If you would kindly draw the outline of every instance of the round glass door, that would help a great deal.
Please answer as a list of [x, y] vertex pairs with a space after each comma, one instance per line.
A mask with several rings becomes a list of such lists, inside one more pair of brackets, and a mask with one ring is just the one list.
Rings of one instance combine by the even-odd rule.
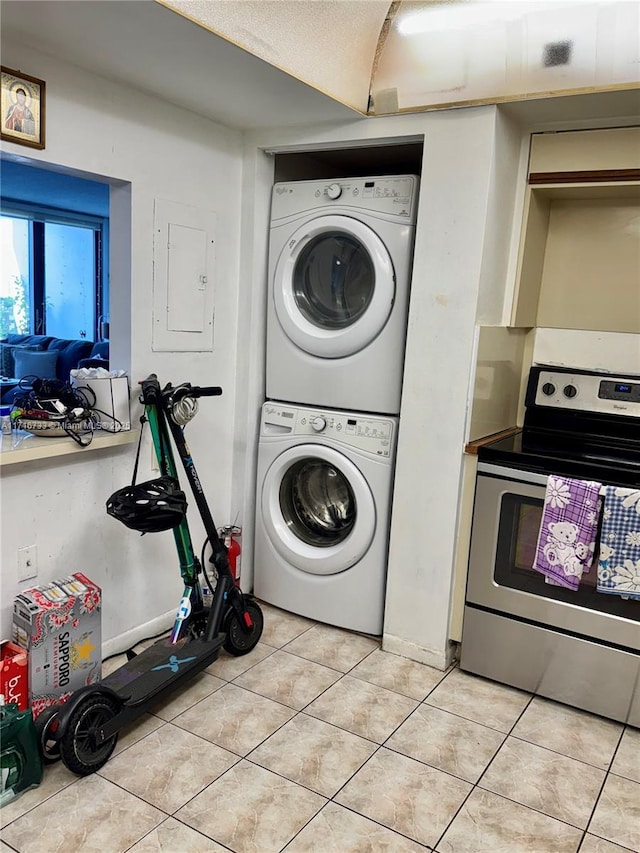
[[318, 547], [331, 547], [343, 542], [353, 529], [356, 517], [356, 503], [354, 493], [344, 475], [333, 465], [323, 459], [312, 458], [301, 460], [291, 466], [282, 479], [279, 496], [280, 506], [284, 520], [294, 534], [307, 544]]
[[276, 264], [273, 283], [273, 296], [276, 313], [283, 331], [295, 345], [312, 355], [324, 358], [339, 358], [358, 352], [376, 338], [389, 319], [395, 296], [395, 275], [391, 259], [382, 241], [375, 232], [362, 222], [345, 216], [322, 216], [297, 229], [287, 242]]
[[311, 323], [321, 328], [333, 330], [344, 329], [358, 320], [370, 305], [375, 290], [375, 271], [370, 255], [361, 243], [350, 235], [337, 231], [321, 234], [311, 239], [301, 252], [294, 267], [293, 280], [294, 299], [302, 315]]
[[304, 444], [291, 447], [277, 456], [266, 472], [262, 486], [261, 501], [262, 524], [270, 541], [289, 569], [322, 575], [334, 574], [348, 569], [361, 559], [370, 547], [376, 528], [376, 509], [369, 485], [359, 468], [348, 458], [338, 451], [320, 444]]

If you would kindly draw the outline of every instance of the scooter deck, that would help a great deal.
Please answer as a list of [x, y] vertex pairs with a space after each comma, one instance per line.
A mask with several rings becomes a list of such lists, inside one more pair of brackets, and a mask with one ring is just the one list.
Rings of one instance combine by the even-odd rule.
[[139, 654], [102, 680], [101, 684], [115, 691], [126, 706], [133, 707], [148, 702], [168, 687], [173, 686], [214, 662], [217, 658], [225, 640], [225, 634], [221, 633], [208, 643], [202, 638], [182, 641], [176, 644], [171, 644], [168, 639], [162, 639]]

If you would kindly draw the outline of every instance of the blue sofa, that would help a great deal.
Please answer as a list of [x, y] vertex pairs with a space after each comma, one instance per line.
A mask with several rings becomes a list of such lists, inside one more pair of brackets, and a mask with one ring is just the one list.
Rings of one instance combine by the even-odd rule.
[[[55, 370], [55, 378], [68, 382], [70, 370], [80, 367], [109, 366], [109, 341], [95, 342], [84, 340], [69, 340], [43, 335], [28, 335], [10, 334], [0, 344], [0, 372], [2, 376], [17, 379], [23, 378], [16, 375], [16, 352], [18, 352], [18, 363], [24, 364], [29, 375], [36, 375], [40, 378], [54, 378], [52, 374]], [[12, 385], [2, 392], [2, 402], [11, 402], [16, 387]], [[50, 353], [50, 357], [41, 357], [40, 353]]]

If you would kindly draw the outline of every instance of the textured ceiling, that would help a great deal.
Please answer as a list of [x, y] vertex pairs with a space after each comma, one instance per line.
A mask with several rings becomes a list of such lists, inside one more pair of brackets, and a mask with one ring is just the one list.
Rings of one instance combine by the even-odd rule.
[[593, 92], [637, 87], [640, 58], [640, 3], [623, 0], [393, 0], [227, 0], [155, 0], [161, 4], [338, 101], [370, 116], [479, 103], [495, 103], [573, 92]]
[[[361, 114], [254, 55], [152, 0], [0, 0], [2, 62], [40, 78], [39, 69], [25, 62], [20, 47], [25, 46], [139, 91], [158, 97], [233, 128], [245, 129], [266, 126], [286, 126], [349, 120]], [[21, 56], [20, 60], [8, 61], [8, 55]]]
[[[594, 103], [592, 93], [605, 93], [608, 103], [625, 103], [623, 115], [638, 114], [640, 3], [615, 0], [436, 0], [233, 0], [0, 0], [3, 61], [10, 66], [7, 55], [23, 57], [18, 47], [27, 46], [67, 63], [158, 97], [233, 128], [274, 127], [348, 121], [366, 115], [392, 114], [476, 103], [492, 103], [583, 92], [581, 104]], [[421, 25], [406, 33], [406, 17], [420, 14]], [[555, 53], [567, 53], [567, 62], [546, 62]], [[21, 69], [40, 77], [37, 66]]]
[[367, 109], [372, 73], [378, 42], [390, 5], [389, 0], [312, 0], [306, 3], [299, 0], [186, 0], [157, 0], [163, 5], [217, 34], [339, 101], [363, 112]]

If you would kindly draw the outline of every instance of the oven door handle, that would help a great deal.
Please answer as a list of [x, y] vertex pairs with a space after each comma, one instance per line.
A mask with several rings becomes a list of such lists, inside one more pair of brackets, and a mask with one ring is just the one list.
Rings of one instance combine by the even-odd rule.
[[502, 479], [542, 486], [546, 487], [549, 474], [534, 472], [501, 466], [486, 462], [479, 462], [477, 468], [477, 473], [491, 476]]

